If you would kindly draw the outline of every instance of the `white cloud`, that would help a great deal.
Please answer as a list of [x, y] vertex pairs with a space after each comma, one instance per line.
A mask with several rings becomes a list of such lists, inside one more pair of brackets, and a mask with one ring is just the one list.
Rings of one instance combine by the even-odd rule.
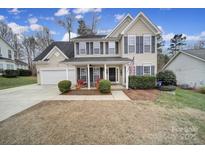
[[74, 8], [73, 13], [78, 14], [84, 14], [90, 12], [100, 12], [103, 10], [100, 8], [77, 8], [79, 9], [75, 9]]
[[[68, 33], [65, 33], [62, 39], [62, 41], [69, 41], [69, 37]], [[71, 32], [71, 38], [72, 38], [79, 36], [75, 33]]]
[[39, 19], [50, 21], [53, 21], [54, 19], [54, 17], [46, 17], [40, 16]]
[[77, 15], [74, 17], [78, 20], [83, 18], [83, 16], [81, 15]]
[[98, 30], [97, 33], [100, 34], [108, 34], [113, 30], [111, 29], [104, 29], [106, 30], [101, 29], [103, 30]]
[[0, 15], [0, 21], [6, 20], [4, 19], [6, 18], [2, 15]]
[[50, 34], [54, 35], [58, 34], [58, 33], [52, 30], [51, 29]]
[[35, 17], [31, 17], [33, 18], [29, 18], [28, 20], [30, 24], [34, 24], [38, 22], [38, 19]]
[[8, 12], [13, 14], [16, 15], [22, 12], [22, 10], [21, 12], [18, 8], [14, 8], [8, 11]]
[[58, 16], [63, 16], [69, 14], [69, 9], [63, 8], [60, 9], [53, 15]]
[[15, 34], [21, 34], [28, 31], [29, 29], [29, 27], [27, 26], [22, 26], [17, 24], [13, 22], [9, 23], [8, 26], [12, 29]]
[[164, 28], [163, 30], [162, 26], [157, 26], [162, 33], [164, 33]]
[[43, 30], [43, 26], [40, 25], [35, 23], [36, 24], [31, 24], [30, 27], [31, 30], [34, 31], [42, 31]]
[[115, 19], [117, 22], [121, 20], [125, 17], [125, 16], [124, 12], [123, 14], [116, 14], [114, 15]]

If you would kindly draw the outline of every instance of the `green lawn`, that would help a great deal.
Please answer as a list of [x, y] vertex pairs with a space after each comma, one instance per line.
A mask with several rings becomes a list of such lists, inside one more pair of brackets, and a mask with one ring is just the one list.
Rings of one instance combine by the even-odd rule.
[[177, 107], [181, 108], [184, 107], [188, 107], [198, 109], [204, 111], [205, 111], [205, 94], [201, 94], [190, 90], [177, 89], [175, 93], [175, 96], [174, 94], [170, 94], [166, 92], [162, 92], [160, 96], [157, 100], [157, 104], [164, 105], [170, 107]]
[[11, 78], [7, 78], [0, 76], [0, 90], [2, 89], [13, 88], [11, 87], [16, 87], [24, 85], [32, 84], [37, 83], [37, 81], [36, 77], [31, 76], [29, 77], [21, 77]]

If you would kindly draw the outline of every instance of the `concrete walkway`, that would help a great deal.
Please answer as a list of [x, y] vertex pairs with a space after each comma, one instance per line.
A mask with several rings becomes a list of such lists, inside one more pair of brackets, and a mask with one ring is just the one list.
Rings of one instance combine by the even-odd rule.
[[28, 108], [34, 105], [39, 103], [44, 100], [114, 100], [131, 100], [121, 91], [112, 91], [112, 95], [59, 95], [59, 92], [56, 85], [54, 86], [42, 86], [35, 84], [31, 85], [30, 85], [13, 88], [2, 90], [0, 90], [0, 121], [1, 121], [11, 116]]

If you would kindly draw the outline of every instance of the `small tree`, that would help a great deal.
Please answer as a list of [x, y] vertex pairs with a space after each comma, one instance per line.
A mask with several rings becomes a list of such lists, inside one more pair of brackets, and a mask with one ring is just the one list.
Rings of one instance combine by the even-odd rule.
[[176, 54], [178, 51], [182, 49], [182, 46], [186, 45], [185, 40], [186, 42], [186, 36], [183, 36], [183, 34], [178, 34], [174, 35], [174, 36], [170, 41], [170, 47], [167, 49], [171, 52], [168, 53], [172, 55], [172, 56]]

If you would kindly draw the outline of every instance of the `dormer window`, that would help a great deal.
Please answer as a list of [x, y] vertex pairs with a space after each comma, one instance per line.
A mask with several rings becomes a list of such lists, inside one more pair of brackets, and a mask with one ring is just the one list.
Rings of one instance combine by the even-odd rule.
[[151, 35], [144, 35], [143, 37], [144, 49], [145, 54], [146, 53], [150, 53], [151, 51]]
[[116, 42], [112, 41], [110, 42], [109, 43], [109, 54], [112, 54], [110, 55], [115, 54], [115, 43]]
[[86, 54], [86, 43], [84, 42], [80, 42], [79, 45], [79, 51], [80, 55], [82, 55]]
[[100, 54], [100, 42], [94, 42], [94, 54]]
[[135, 50], [136, 38], [134, 35], [129, 35], [128, 38], [128, 49], [129, 53], [135, 53]]
[[12, 59], [12, 55], [11, 50], [8, 50], [8, 58], [11, 59]]

